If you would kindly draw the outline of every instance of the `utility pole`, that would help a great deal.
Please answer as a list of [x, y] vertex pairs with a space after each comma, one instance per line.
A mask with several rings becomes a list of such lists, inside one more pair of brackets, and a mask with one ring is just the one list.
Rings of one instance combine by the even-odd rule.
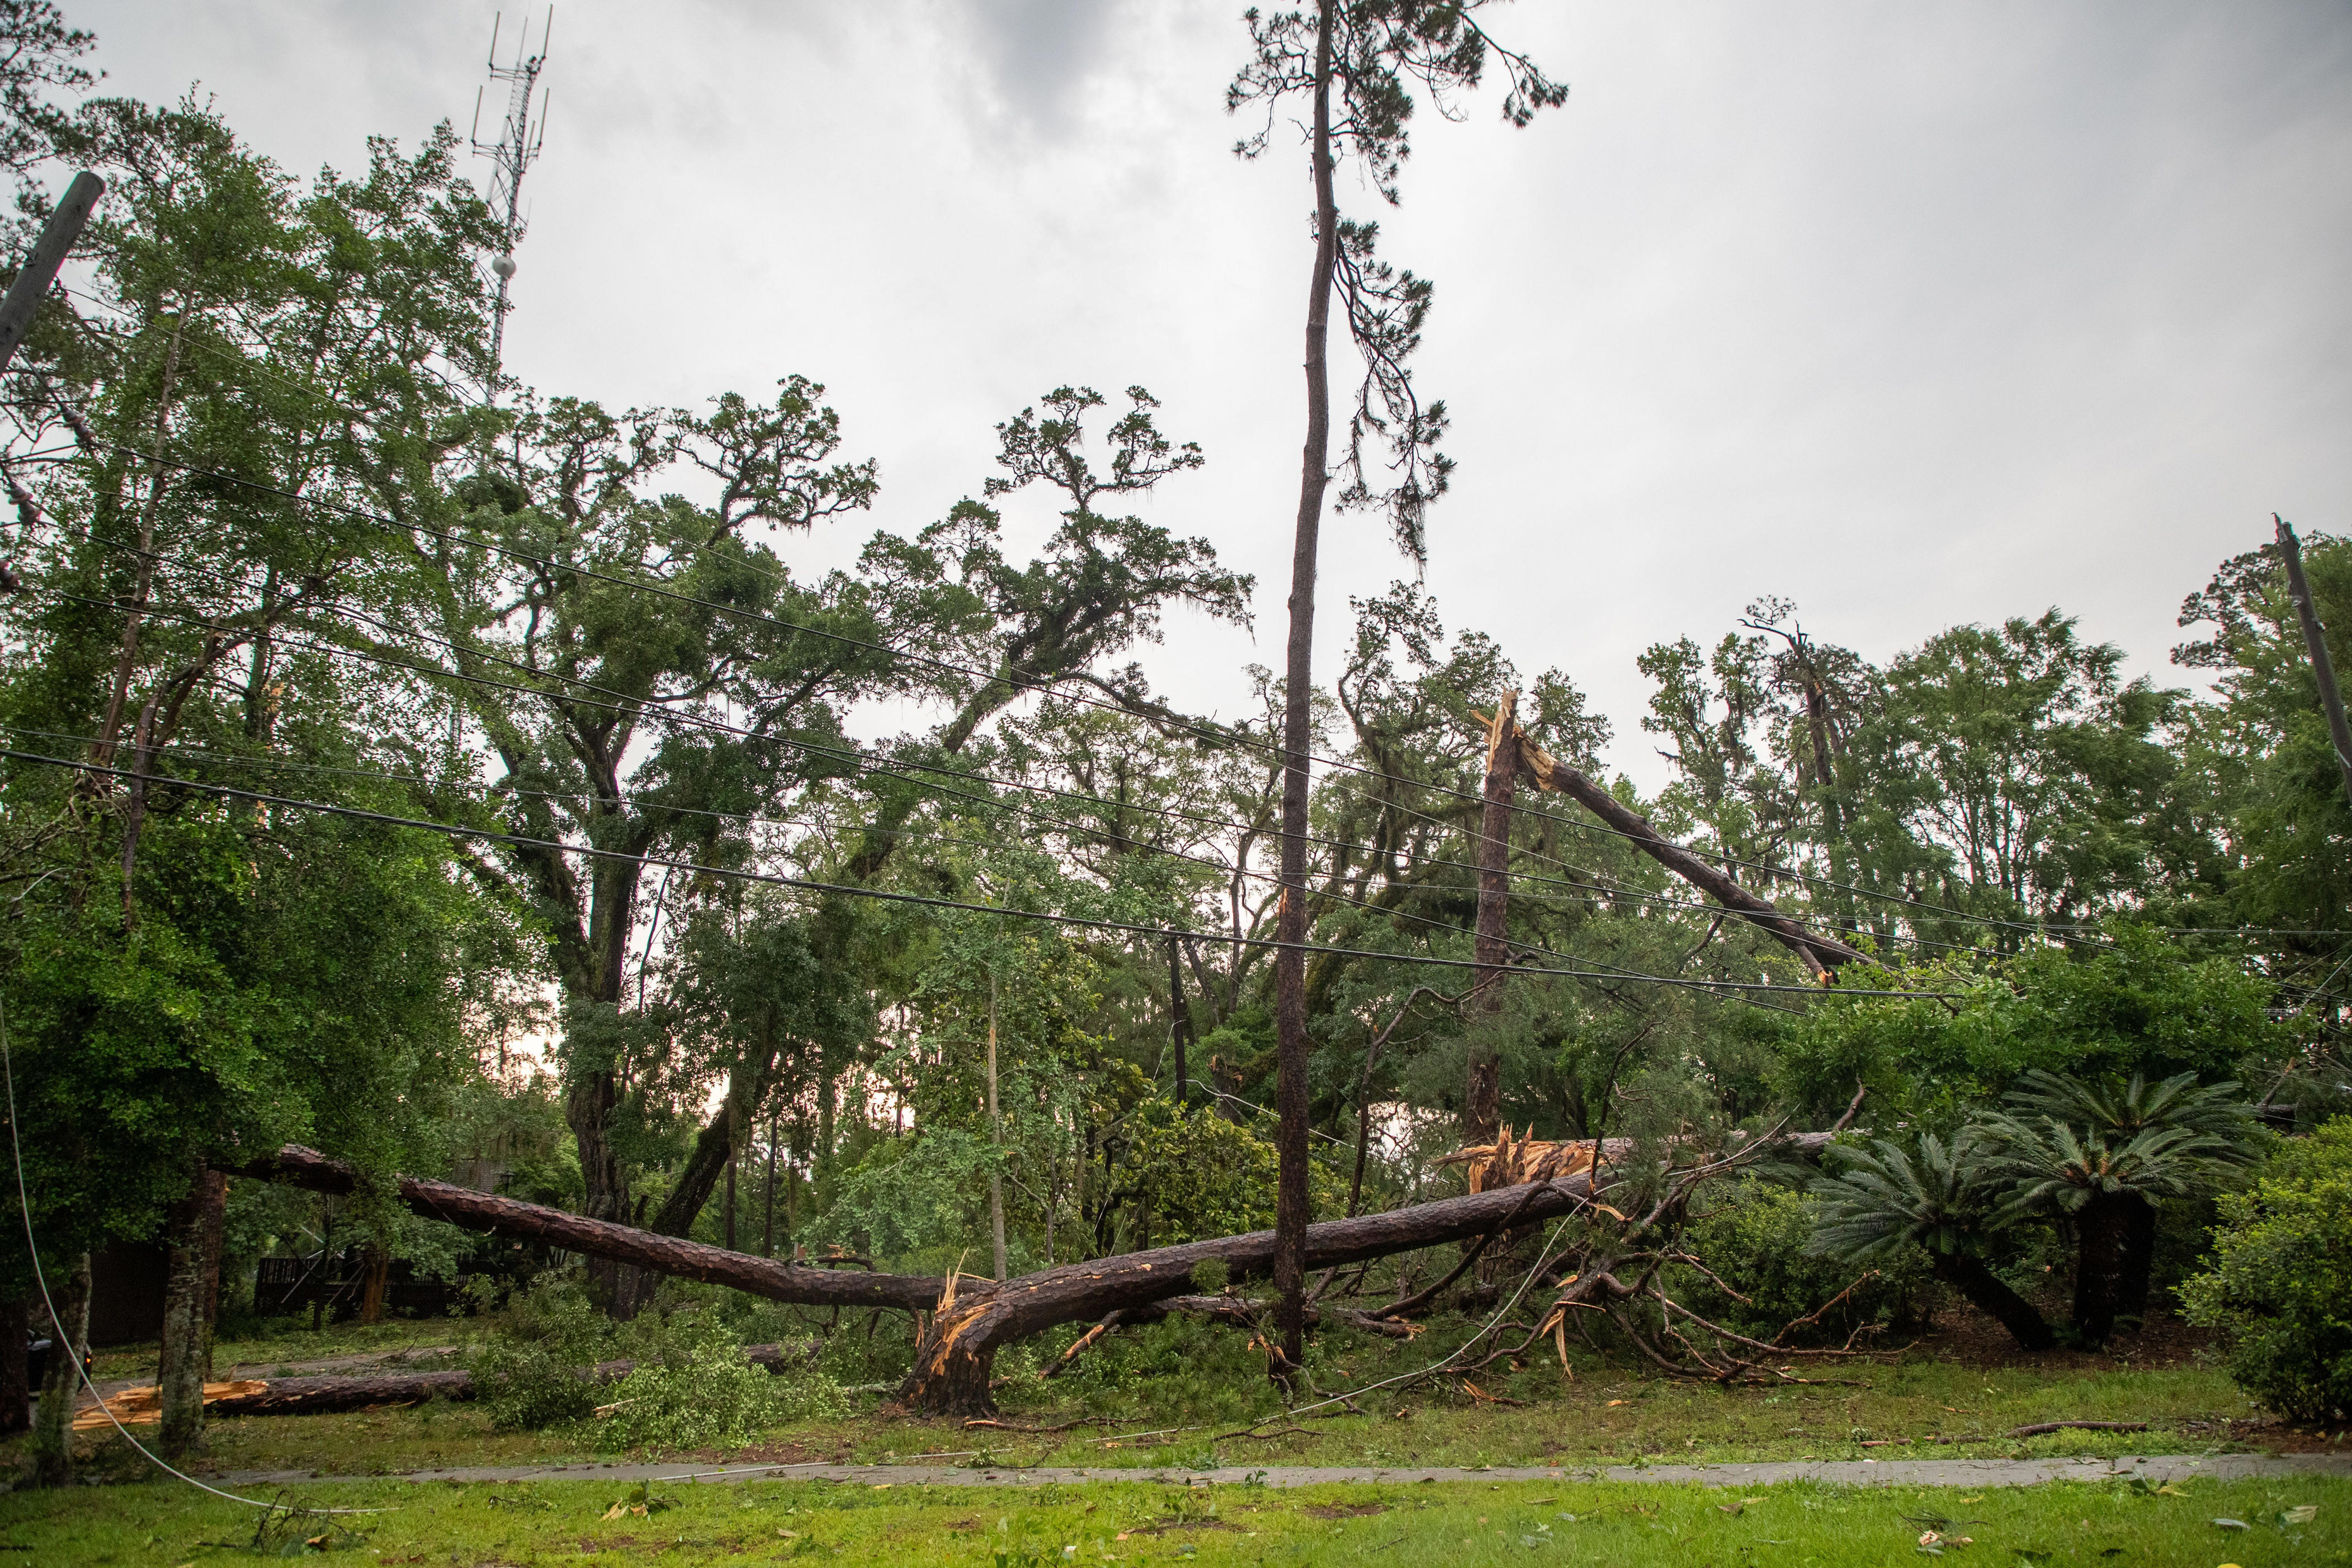
[[[998, 1094], [997, 1047], [997, 977], [991, 967], [987, 1044], [987, 1109], [991, 1130], [992, 1151], [1002, 1152], [1002, 1130]], [[989, 1181], [991, 1219], [993, 1252], [994, 1278], [1001, 1282], [1008, 1278], [1002, 1174], [992, 1166]]]
[[[100, 176], [86, 171], [78, 174], [50, 216], [0, 304], [0, 374], [6, 370], [58, 273], [105, 187]], [[33, 499], [11, 475], [5, 481], [16, 503], [28, 549], [39, 515]], [[15, 593], [22, 584], [7, 563], [0, 562], [0, 593]]]
[[0, 371], [5, 373], [41, 303], [105, 187], [101, 178], [87, 171], [76, 174], [0, 303]]
[[[1520, 744], [1516, 724], [1517, 691], [1505, 691], [1499, 698], [1489, 729], [1479, 852], [1479, 887], [1475, 942], [1476, 1011], [1491, 1025], [1501, 1014], [1509, 954], [1507, 935], [1508, 853], [1514, 788], [1519, 766]], [[1465, 1146], [1496, 1142], [1500, 1131], [1499, 1056], [1492, 1026], [1474, 1036], [1460, 1131]]]
[[2286, 572], [2290, 594], [2297, 608], [2336, 753], [2346, 784], [2348, 799], [2352, 799], [2352, 724], [2347, 724], [2347, 715], [2325, 638], [2325, 631], [2303, 567], [2299, 542], [2292, 527], [2274, 512], [2277, 543]]
[[538, 55], [529, 54], [527, 19], [512, 66], [498, 65], [499, 20], [495, 20], [488, 72], [493, 80], [509, 84], [509, 104], [496, 141], [486, 144], [478, 136], [484, 91], [478, 89], [471, 142], [476, 154], [489, 158], [494, 166], [488, 205], [505, 226], [506, 246], [490, 264], [498, 281], [490, 359], [493, 378], [502, 363], [503, 327], [509, 309], [509, 287], [517, 268], [512, 252], [520, 229], [520, 195], [523, 177], [543, 146], [547, 99], [541, 97], [536, 125], [532, 117], [532, 99], [547, 58], [552, 12], [551, 5]]

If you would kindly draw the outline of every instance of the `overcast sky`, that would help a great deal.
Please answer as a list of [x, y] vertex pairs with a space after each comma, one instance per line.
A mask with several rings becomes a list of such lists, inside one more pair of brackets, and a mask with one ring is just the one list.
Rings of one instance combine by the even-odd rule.
[[[1612, 763], [1654, 785], [1635, 655], [1651, 641], [1718, 636], [1757, 595], [1790, 597], [1813, 632], [1881, 659], [1949, 624], [2064, 608], [2166, 680], [2177, 607], [2222, 558], [2263, 542], [2273, 508], [2308, 529], [2346, 530], [2352, 494], [2352, 5], [2318, 2], [1521, 3], [1491, 22], [1572, 88], [1566, 106], [1514, 132], [1486, 93], [1459, 125], [1423, 117], [1400, 210], [1343, 186], [1343, 208], [1382, 219], [1385, 253], [1438, 283], [1419, 378], [1454, 411], [1455, 489], [1433, 513], [1427, 580], [1449, 625], [1490, 631], [1527, 673], [1561, 667], [1617, 724]], [[546, 154], [530, 174], [508, 366], [539, 389], [633, 404], [688, 403], [800, 371], [826, 384], [855, 455], [878, 458], [885, 485], [876, 516], [783, 548], [807, 569], [847, 561], [871, 526], [916, 530], [987, 477], [996, 422], [1062, 382], [1151, 389], [1168, 431], [1205, 447], [1208, 468], [1168, 484], [1147, 510], [1259, 576], [1255, 637], [1180, 616], [1146, 665], [1161, 690], [1200, 711], [1243, 712], [1245, 662], [1279, 664], [1303, 410], [1298, 361], [1310, 207], [1303, 153], [1283, 137], [1258, 164], [1235, 160], [1221, 91], [1244, 50], [1239, 0], [564, 1], [555, 15]], [[471, 120], [495, 8], [471, 0], [64, 0], [70, 19], [97, 30], [110, 90], [164, 99], [197, 81], [249, 142], [294, 170], [359, 163], [364, 137]], [[1345, 602], [1408, 572], [1373, 520], [1326, 524], [1317, 672], [1327, 679], [1349, 629]], [[1014, 542], [1034, 542], [1051, 518], [1020, 514]]]

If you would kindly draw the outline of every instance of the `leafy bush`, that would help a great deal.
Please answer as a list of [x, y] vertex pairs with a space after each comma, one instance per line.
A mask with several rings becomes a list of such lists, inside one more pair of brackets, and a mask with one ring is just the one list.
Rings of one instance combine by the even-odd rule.
[[601, 1359], [611, 1340], [611, 1326], [575, 1278], [555, 1275], [511, 1296], [505, 1322], [471, 1357], [468, 1364], [478, 1399], [497, 1430], [540, 1430], [587, 1416], [597, 1402], [595, 1387], [576, 1373]]
[[670, 1318], [659, 1358], [645, 1361], [605, 1392], [598, 1409], [607, 1413], [595, 1423], [598, 1446], [607, 1451], [645, 1447], [677, 1448], [741, 1445], [761, 1427], [786, 1420], [837, 1417], [847, 1414], [847, 1401], [836, 1384], [812, 1370], [775, 1376], [743, 1359], [741, 1344], [713, 1314], [695, 1310]]
[[[1790, 1322], [1817, 1311], [1853, 1284], [1862, 1271], [1847, 1261], [1816, 1255], [1811, 1247], [1820, 1217], [1820, 1202], [1811, 1195], [1749, 1178], [1732, 1188], [1719, 1205], [1695, 1219], [1685, 1234], [1684, 1247], [1717, 1278], [1711, 1281], [1696, 1269], [1686, 1269], [1680, 1298], [1707, 1318], [1759, 1339], [1770, 1340]], [[1932, 1276], [1927, 1257], [1915, 1245], [1906, 1245], [1874, 1264], [1877, 1272], [1811, 1326], [1790, 1336], [1794, 1343], [1842, 1342], [1862, 1326], [1913, 1321]]]
[[[840, 1383], [814, 1366], [775, 1376], [743, 1358], [741, 1342], [712, 1304], [692, 1292], [665, 1293], [635, 1321], [617, 1325], [600, 1313], [576, 1276], [548, 1279], [513, 1296], [506, 1322], [469, 1362], [479, 1398], [497, 1429], [512, 1430], [593, 1425], [592, 1436], [600, 1448], [687, 1447], [746, 1442], [757, 1428], [778, 1422], [836, 1417], [848, 1412]], [[617, 1383], [599, 1384], [583, 1373], [601, 1361], [625, 1359], [638, 1364]]]
[[2180, 1291], [2190, 1321], [2223, 1329], [2231, 1339], [2231, 1375], [2250, 1393], [2289, 1418], [2322, 1423], [2352, 1415], [2352, 1117], [2337, 1117], [2307, 1138], [2284, 1142], [2249, 1191], [2220, 1197], [2223, 1226], [2216, 1233], [2210, 1268], [2186, 1283]]
[[1138, 1106], [1128, 1122], [1133, 1141], [1123, 1177], [1144, 1194], [1151, 1214], [1150, 1238], [1154, 1245], [1173, 1245], [1272, 1227], [1279, 1154], [1272, 1142], [1201, 1105], [1182, 1109], [1165, 1100], [1151, 1100]]

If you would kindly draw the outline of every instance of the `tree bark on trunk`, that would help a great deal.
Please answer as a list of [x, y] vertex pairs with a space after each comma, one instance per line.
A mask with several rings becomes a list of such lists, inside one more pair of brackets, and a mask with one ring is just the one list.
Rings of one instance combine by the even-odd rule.
[[1460, 1128], [1463, 1146], [1495, 1143], [1500, 1128], [1499, 1055], [1492, 1026], [1501, 1014], [1508, 960], [1507, 928], [1508, 857], [1513, 791], [1519, 765], [1519, 740], [1516, 728], [1517, 692], [1506, 691], [1499, 700], [1489, 730], [1479, 850], [1479, 881], [1475, 944], [1476, 1011], [1490, 1026], [1472, 1030], [1467, 1079]]
[[382, 1321], [388, 1287], [390, 1257], [380, 1246], [371, 1243], [362, 1249], [362, 1288], [359, 1316], [362, 1323], [373, 1324]]
[[2082, 1345], [2095, 1347], [2104, 1344], [2111, 1333], [2118, 1312], [2125, 1272], [2126, 1235], [2132, 1220], [2131, 1209], [2146, 1209], [2145, 1201], [2133, 1194], [2098, 1193], [2074, 1215], [2078, 1241], [2072, 1325]]
[[74, 1256], [60, 1277], [53, 1275], [48, 1284], [57, 1315], [48, 1327], [51, 1341], [31, 1447], [34, 1483], [44, 1486], [63, 1486], [70, 1482], [72, 1462], [70, 1425], [80, 1384], [79, 1363], [87, 1342], [91, 1270], [89, 1255], [86, 1252]]
[[1334, 0], [1323, 0], [1319, 8], [1310, 153], [1316, 198], [1316, 246], [1305, 336], [1307, 417], [1295, 534], [1286, 671], [1280, 877], [1276, 969], [1278, 1164], [1276, 1231], [1282, 1242], [1273, 1263], [1281, 1351], [1294, 1365], [1303, 1354], [1305, 1264], [1302, 1257], [1311, 1208], [1308, 1174], [1308, 1025], [1306, 1005], [1307, 879], [1314, 605], [1320, 517], [1328, 483], [1330, 416], [1328, 356], [1329, 306], [1337, 254], [1337, 217], [1332, 170], [1330, 91]]
[[0, 1307], [0, 1437], [27, 1431], [30, 1425], [30, 1398], [28, 1352], [33, 1298], [26, 1295]]
[[158, 1372], [158, 1386], [162, 1422], [158, 1446], [166, 1458], [176, 1458], [188, 1453], [201, 1438], [203, 1422], [202, 1391], [207, 1360], [206, 1281], [215, 1277], [215, 1261], [208, 1256], [207, 1239], [217, 1234], [212, 1215], [225, 1191], [225, 1177], [200, 1163], [194, 1168], [190, 1191], [169, 1208], [166, 1225], [167, 1273]]
[[2021, 1347], [2032, 1352], [2053, 1348], [2056, 1338], [2040, 1312], [2000, 1280], [1973, 1254], [1931, 1253], [1936, 1277], [1959, 1292], [1970, 1303], [2002, 1323]]

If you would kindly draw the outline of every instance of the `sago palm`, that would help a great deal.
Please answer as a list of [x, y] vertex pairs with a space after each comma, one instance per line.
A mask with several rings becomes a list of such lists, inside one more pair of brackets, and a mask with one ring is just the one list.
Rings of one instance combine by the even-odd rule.
[[2183, 1074], [2151, 1084], [2137, 1074], [2121, 1089], [2035, 1070], [2025, 1075], [2007, 1098], [2011, 1112], [1985, 1121], [1986, 1154], [2013, 1186], [2001, 1215], [2062, 1214], [2075, 1222], [2078, 1243], [2074, 1328], [2087, 1343], [2103, 1342], [2117, 1318], [2145, 1314], [2152, 1268], [2158, 1201], [2191, 1193], [2230, 1167], [2246, 1164], [2258, 1153], [2253, 1115], [2231, 1082], [2199, 1087], [2193, 1075]]
[[1979, 1243], [1997, 1205], [1993, 1173], [1983, 1163], [1977, 1131], [1965, 1128], [1948, 1142], [1923, 1134], [1915, 1152], [1883, 1139], [1867, 1150], [1833, 1150], [1844, 1169], [1812, 1184], [1822, 1208], [1811, 1251], [1858, 1263], [1884, 1258], [1912, 1243], [1927, 1250], [1937, 1277], [2008, 1329], [2021, 1348], [2049, 1349], [2055, 1338], [2038, 1310], [1994, 1275], [1979, 1254]]
[[2147, 1282], [2157, 1257], [2157, 1200], [2187, 1194], [2230, 1168], [2252, 1163], [2262, 1152], [2252, 1110], [2233, 1084], [2197, 1084], [2197, 1075], [2188, 1071], [2151, 1084], [2139, 1073], [2120, 1089], [2033, 1069], [2009, 1090], [2009, 1114], [1988, 1121], [1989, 1149], [2016, 1185], [2005, 1213], [2064, 1213], [2077, 1223], [2077, 1266], [2074, 1269], [2074, 1331], [2090, 1343], [2107, 1339], [2117, 1317], [2142, 1317], [2147, 1310]]

